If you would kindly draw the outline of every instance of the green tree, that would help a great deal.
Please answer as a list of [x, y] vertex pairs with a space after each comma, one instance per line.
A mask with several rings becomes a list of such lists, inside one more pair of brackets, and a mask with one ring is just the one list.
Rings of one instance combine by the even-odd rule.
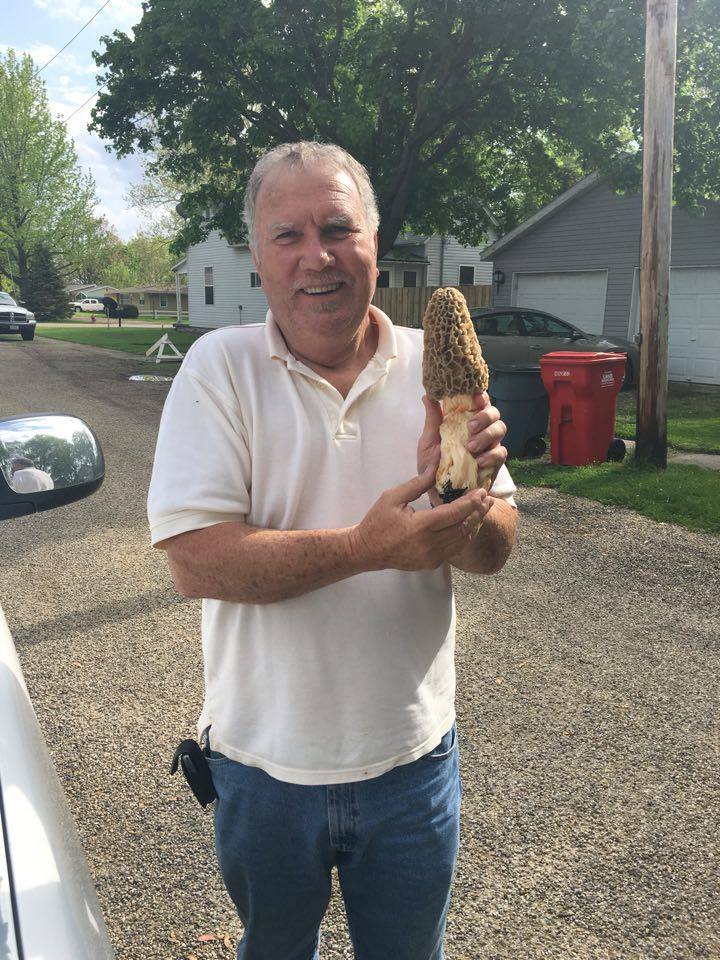
[[[176, 244], [177, 251], [217, 226], [235, 243], [243, 238], [241, 203], [248, 172], [261, 151], [274, 144], [303, 138], [338, 142], [367, 165], [379, 196], [381, 215], [380, 254], [387, 250], [402, 227], [455, 234], [467, 242], [480, 242], [488, 227], [488, 208], [505, 230], [591, 170], [600, 169], [631, 190], [639, 187], [637, 154], [642, 137], [644, 0], [418, 0], [157, 0], [147, 0], [132, 38], [120, 32], [104, 38], [105, 50], [95, 55], [105, 87], [93, 112], [93, 126], [122, 156], [138, 148], [156, 152], [163, 172], [186, 187], [180, 200], [187, 219]], [[718, 0], [681, 0], [679, 87], [704, 122], [677, 140], [676, 195], [688, 203], [720, 195], [720, 166], [702, 155], [718, 138]]]
[[79, 168], [74, 147], [68, 137], [65, 125], [51, 116], [43, 81], [37, 77], [32, 59], [28, 56], [18, 58], [12, 49], [0, 55], [0, 277], [21, 290], [26, 289], [31, 252], [39, 240], [46, 244], [63, 276], [71, 276], [83, 254], [97, 233], [98, 221], [92, 212], [96, 199], [93, 179]]
[[70, 310], [63, 280], [56, 265], [52, 254], [45, 243], [37, 242], [33, 250], [25, 282], [26, 286], [22, 292], [24, 300], [39, 322], [61, 319], [69, 316]]
[[99, 219], [93, 242], [84, 246], [72, 271], [71, 282], [76, 283], [101, 283], [110, 282], [106, 277], [115, 264], [122, 262], [124, 244], [113, 227], [103, 217]]
[[174, 282], [171, 270], [174, 261], [170, 254], [168, 238], [161, 234], [156, 234], [147, 231], [139, 233], [127, 242], [124, 249], [124, 261], [137, 284], [167, 285]]
[[125, 199], [133, 207], [139, 211], [146, 224], [146, 232], [171, 239], [182, 227], [183, 221], [176, 209], [183, 191], [182, 186], [164, 168], [160, 159], [156, 158], [142, 161], [143, 179], [140, 183], [132, 184], [128, 190]]

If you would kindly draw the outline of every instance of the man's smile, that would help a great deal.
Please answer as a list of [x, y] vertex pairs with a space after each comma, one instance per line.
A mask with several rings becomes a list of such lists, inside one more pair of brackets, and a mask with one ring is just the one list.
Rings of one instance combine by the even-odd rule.
[[308, 295], [317, 296], [333, 293], [339, 289], [343, 284], [338, 282], [330, 284], [311, 286], [307, 286], [300, 288], [300, 291]]

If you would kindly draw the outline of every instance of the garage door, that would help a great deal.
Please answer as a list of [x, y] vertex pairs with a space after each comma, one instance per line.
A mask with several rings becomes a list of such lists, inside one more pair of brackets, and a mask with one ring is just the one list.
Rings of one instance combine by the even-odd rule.
[[[720, 384], [720, 268], [714, 267], [699, 268], [672, 268], [670, 279], [670, 315], [668, 337], [668, 375], [671, 380], [716, 384]], [[636, 269], [634, 303], [634, 329], [639, 331], [639, 316], [638, 273]]]
[[548, 312], [575, 325], [588, 334], [603, 334], [607, 280], [607, 271], [588, 271], [567, 273], [515, 274], [515, 305], [530, 307]]

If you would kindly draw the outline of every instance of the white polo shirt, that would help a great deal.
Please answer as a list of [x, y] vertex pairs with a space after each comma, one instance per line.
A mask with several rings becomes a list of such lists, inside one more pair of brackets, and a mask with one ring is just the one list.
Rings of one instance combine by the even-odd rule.
[[[212, 747], [241, 763], [258, 766], [275, 778], [296, 784], [329, 784], [363, 780], [415, 759], [434, 748], [454, 721], [454, 656], [455, 610], [449, 565], [433, 571], [410, 572], [387, 570], [360, 574], [292, 599], [266, 604], [246, 604], [204, 599], [201, 619], [206, 697], [197, 730], [212, 725]], [[260, 527], [286, 530], [340, 528], [357, 524], [384, 491], [416, 476], [416, 446], [423, 427], [422, 330], [395, 327], [383, 313], [371, 306], [371, 318], [379, 327], [378, 349], [345, 398], [321, 376], [293, 357], [270, 313], [265, 325], [234, 327], [206, 334], [191, 347], [168, 395], [160, 426], [148, 505], [153, 543], [192, 530], [238, 519]], [[514, 485], [505, 467], [491, 492], [512, 502]], [[419, 510], [431, 507], [426, 494], [413, 505]]]

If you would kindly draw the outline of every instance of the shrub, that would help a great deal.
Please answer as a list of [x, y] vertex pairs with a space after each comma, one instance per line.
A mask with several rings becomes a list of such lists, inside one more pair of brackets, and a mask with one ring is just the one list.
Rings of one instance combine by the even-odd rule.
[[139, 313], [137, 306], [131, 304], [120, 306], [117, 310], [117, 317], [124, 319], [134, 319], [138, 317]]

